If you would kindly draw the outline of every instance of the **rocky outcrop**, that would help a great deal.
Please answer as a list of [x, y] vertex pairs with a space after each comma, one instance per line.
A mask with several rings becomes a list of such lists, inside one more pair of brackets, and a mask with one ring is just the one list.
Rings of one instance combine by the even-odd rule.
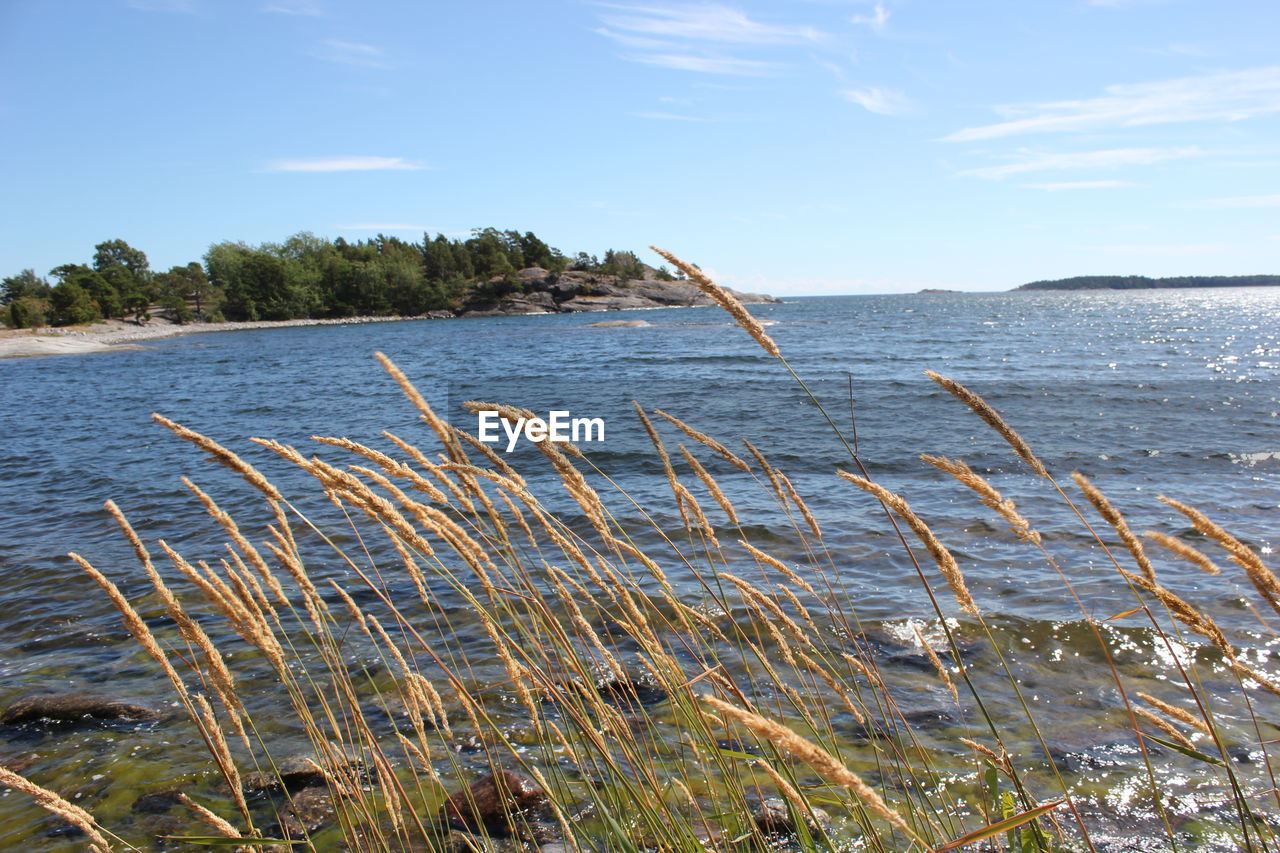
[[[536, 267], [521, 270], [512, 281], [496, 278], [489, 283], [490, 294], [508, 291], [500, 295], [475, 295], [457, 312], [463, 316], [502, 316], [532, 314], [583, 312], [648, 308], [706, 306], [714, 303], [692, 283], [685, 280], [632, 279], [622, 280], [610, 275], [575, 271], [556, 273]], [[769, 303], [781, 301], [772, 296], [733, 292], [743, 303]]]

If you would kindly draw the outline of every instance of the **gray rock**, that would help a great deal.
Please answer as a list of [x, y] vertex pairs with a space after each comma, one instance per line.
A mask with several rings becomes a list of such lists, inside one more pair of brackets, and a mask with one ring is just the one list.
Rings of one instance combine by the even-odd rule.
[[[576, 271], [557, 274], [535, 267], [519, 271], [517, 275], [520, 287], [518, 291], [499, 298], [476, 298], [462, 308], [461, 313], [470, 316], [500, 316], [550, 312], [577, 312], [647, 308], [713, 305], [713, 301], [691, 282], [684, 280], [635, 279], [622, 281], [612, 276]], [[769, 303], [781, 301], [772, 296], [742, 293], [728, 289], [743, 303]]]
[[309, 787], [291, 795], [288, 806], [282, 811], [279, 828], [284, 838], [295, 839], [302, 838], [335, 821], [337, 816], [332, 796], [327, 788]]
[[500, 771], [484, 777], [465, 789], [451, 794], [439, 810], [439, 820], [453, 828], [474, 832], [483, 832], [498, 838], [527, 834], [524, 830], [551, 817], [547, 794], [533, 780], [510, 771]]
[[142, 721], [154, 720], [159, 715], [149, 708], [111, 697], [82, 692], [64, 693], [42, 693], [29, 695], [16, 700], [0, 717], [0, 724], [11, 725], [36, 722], [70, 725], [93, 721], [114, 721], [119, 720]]
[[[774, 835], [793, 836], [797, 834], [797, 826], [786, 801], [778, 797], [771, 797], [761, 800], [755, 807], [753, 819], [756, 826], [764, 835]], [[824, 825], [829, 824], [829, 816], [824, 810], [814, 807], [811, 815], [805, 814], [804, 821], [806, 828], [812, 837], [822, 834]]]
[[[277, 773], [264, 772], [247, 774], [243, 777], [242, 784], [244, 790], [249, 793], [291, 793], [310, 788], [326, 788], [329, 782], [315, 755], [299, 755], [289, 757], [277, 763]], [[361, 778], [364, 773], [363, 765], [358, 758], [352, 757], [345, 761], [344, 772]]]

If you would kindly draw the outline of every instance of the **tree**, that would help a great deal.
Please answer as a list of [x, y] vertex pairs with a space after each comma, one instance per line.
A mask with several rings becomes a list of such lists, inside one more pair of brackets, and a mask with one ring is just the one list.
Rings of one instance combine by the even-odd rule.
[[633, 252], [629, 251], [608, 249], [605, 254], [600, 269], [603, 273], [615, 276], [618, 280], [639, 279], [644, 278], [645, 272], [644, 265]]
[[[60, 284], [54, 288], [54, 292], [63, 285], [74, 284], [85, 292], [93, 305], [98, 316], [105, 318], [120, 316], [122, 308], [122, 295], [115, 285], [100, 273], [81, 264], [65, 264], [54, 268], [50, 274], [60, 279]], [[55, 315], [58, 314], [55, 301]]]
[[210, 283], [204, 269], [200, 263], [192, 262], [184, 266], [174, 266], [168, 271], [156, 276], [159, 303], [177, 323], [206, 319], [209, 313], [217, 310], [222, 298], [221, 291]]
[[56, 325], [66, 325], [88, 323], [98, 318], [98, 313], [88, 292], [74, 281], [65, 280], [52, 289], [50, 300]]
[[7, 305], [19, 299], [28, 298], [44, 299], [48, 297], [50, 290], [50, 286], [47, 280], [37, 275], [33, 269], [25, 269], [16, 275], [0, 280], [0, 305]]
[[51, 305], [49, 299], [29, 296], [22, 296], [8, 303], [6, 314], [6, 323], [12, 328], [39, 328], [48, 324], [48, 318], [51, 311]]
[[145, 253], [132, 247], [123, 240], [113, 239], [96, 244], [92, 267], [99, 272], [115, 267], [125, 268], [138, 282], [144, 280], [149, 272], [149, 263]]

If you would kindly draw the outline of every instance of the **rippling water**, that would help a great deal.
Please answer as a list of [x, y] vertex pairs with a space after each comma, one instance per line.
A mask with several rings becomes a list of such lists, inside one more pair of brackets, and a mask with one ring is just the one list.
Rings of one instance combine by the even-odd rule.
[[[178, 479], [190, 475], [231, 511], [258, 506], [242, 484], [149, 420], [156, 411], [215, 438], [250, 459], [317, 513], [325, 509], [306, 482], [247, 438], [265, 435], [306, 449], [311, 435], [341, 435], [385, 447], [380, 431], [426, 440], [413, 410], [371, 357], [379, 349], [397, 362], [437, 408], [468, 429], [476, 425], [460, 402], [477, 398], [606, 419], [606, 442], [588, 447], [592, 460], [667, 523], [674, 518], [665, 479], [630, 409], [630, 400], [665, 409], [726, 441], [744, 436], [760, 446], [812, 502], [838, 564], [838, 580], [867, 620], [911, 657], [911, 619], [928, 629], [933, 615], [875, 505], [832, 475], [849, 461], [816, 410], [779, 366], [716, 309], [664, 309], [641, 313], [427, 321], [210, 334], [157, 341], [145, 350], [0, 362], [4, 391], [0, 411], [0, 706], [33, 689], [73, 687], [108, 691], [157, 704], [170, 698], [107, 604], [64, 555], [78, 550], [137, 596], [146, 583], [100, 505], [112, 497], [147, 539], [165, 538], [189, 556], [217, 557], [222, 541]], [[923, 451], [962, 457], [1014, 498], [1045, 536], [1092, 611], [1105, 616], [1133, 605], [1058, 499], [1018, 464], [1000, 438], [922, 375], [928, 367], [968, 384], [1000, 410], [1058, 475], [1082, 469], [1126, 512], [1134, 529], [1186, 533], [1186, 524], [1154, 498], [1162, 492], [1200, 506], [1267, 557], [1275, 543], [1280, 471], [1280, 289], [926, 295], [812, 298], [754, 307], [793, 365], [847, 430], [852, 378], [860, 452], [877, 480], [906, 496], [954, 550], [976, 596], [997, 622], [1070, 759], [1086, 767], [1101, 810], [1124, 799], [1128, 776], [1087, 758], [1101, 731], [1085, 712], [1116, 704], [1096, 674], [1065, 683], [1053, 663], [1089, 653], [1079, 616], [1043, 559], [1017, 543], [963, 491], [917, 458]], [[33, 777], [129, 827], [130, 786], [196, 778], [199, 755], [177, 732], [105, 730], [49, 739], [0, 738], [0, 760], [21, 760]], [[1265, 644], [1242, 593], [1243, 577], [1208, 578], [1185, 566], [1161, 564], [1164, 580], [1206, 606], [1228, 627]], [[725, 479], [753, 538], [790, 557], [786, 526], [762, 490]], [[47, 823], [10, 797], [0, 799], [0, 848], [35, 835], [59, 850]], [[1140, 675], [1160, 662], [1150, 640], [1134, 631], [1123, 669]], [[570, 512], [569, 502], [544, 473], [530, 479], [547, 500]], [[526, 476], [542, 470], [537, 452], [524, 448], [511, 455]], [[647, 321], [643, 327], [592, 327], [619, 316]], [[319, 561], [312, 570], [341, 578], [344, 569]], [[450, 641], [464, 647], [475, 641], [463, 625]]]

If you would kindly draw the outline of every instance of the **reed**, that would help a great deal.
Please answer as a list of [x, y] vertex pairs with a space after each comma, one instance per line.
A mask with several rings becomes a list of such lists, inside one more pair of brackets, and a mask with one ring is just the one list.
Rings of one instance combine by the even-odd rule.
[[[427, 424], [429, 444], [386, 433], [387, 449], [321, 436], [313, 458], [271, 439], [257, 439], [278, 465], [331, 502], [314, 511], [217, 442], [158, 415], [157, 422], [249, 481], [266, 502], [261, 520], [245, 509], [235, 518], [191, 478], [185, 484], [229, 544], [222, 559], [189, 558], [162, 541], [167, 578], [119, 507], [108, 506], [171, 623], [150, 625], [114, 583], [82, 557], [72, 558], [106, 594], [133, 638], [174, 686], [190, 729], [224, 785], [192, 786], [178, 798], [191, 820], [236, 846], [317, 850], [537, 850], [553, 843], [574, 851], [981, 850], [1095, 851], [1092, 833], [1108, 816], [1085, 806], [1084, 779], [1065, 780], [1041, 728], [1026, 658], [995, 602], [981, 610], [953, 550], [898, 493], [877, 482], [851, 447], [858, 474], [834, 469], [818, 489], [849, 483], [884, 505], [895, 533], [899, 519], [933, 560], [959, 608], [948, 618], [921, 571], [922, 597], [938, 618], [926, 628], [912, 620], [907, 641], [926, 669], [903, 670], [846, 585], [840, 533], [885, 520], [829, 514], [749, 442], [746, 459], [670, 412], [635, 409], [670, 490], [670, 503], [642, 506], [576, 447], [551, 445], [521, 470], [434, 411], [403, 371], [380, 353], [377, 358]], [[1265, 807], [1272, 732], [1265, 728], [1280, 686], [1249, 639], [1223, 627], [1192, 592], [1165, 583], [1121, 512], [1083, 475], [1075, 480], [1133, 557], [1137, 573], [1116, 564], [1110, 584], [1133, 605], [1106, 624], [1077, 594], [1069, 576], [1081, 560], [1058, 556], [1013, 501], [962, 461], [925, 454], [923, 462], [966, 487], [977, 511], [992, 510], [1009, 525], [1013, 543], [1061, 574], [1063, 594], [1082, 610], [1079, 666], [1107, 667], [1119, 697], [1106, 707], [1081, 707], [1098, 729], [1137, 746], [1130, 796], [1150, 810], [1152, 846], [1185, 844], [1161, 790], [1162, 773], [1193, 775], [1221, 806], [1198, 818], [1197, 831], [1246, 851], [1278, 850], [1274, 807]], [[276, 735], [285, 726], [309, 745], [332, 819], [315, 832], [282, 819], [297, 803], [282, 793], [262, 801], [245, 796], [246, 779], [258, 769], [284, 783]], [[1280, 583], [1256, 552], [1196, 509], [1165, 499], [1244, 570], [1262, 601], [1280, 604]], [[932, 372], [930, 377], [993, 428], [1039, 479], [1057, 486], [1051, 470], [994, 408], [970, 389]], [[130, 848], [104, 833], [89, 812], [0, 767], [0, 781], [81, 829], [102, 850]], [[715, 474], [682, 444], [679, 455], [725, 516], [715, 525], [676, 470], [659, 429], [693, 439], [725, 463]], [[775, 342], [737, 300], [686, 262], [664, 253], [790, 372]], [[1131, 661], [1139, 639], [1174, 661], [1158, 682]], [[910, 704], [922, 695], [939, 695], [955, 722], [933, 730]], [[740, 488], [787, 517], [788, 525], [755, 518], [728, 500]], [[1201, 552], [1157, 530], [1147, 538], [1208, 572], [1213, 563]], [[1248, 776], [1231, 758], [1240, 745], [1262, 755], [1265, 772]], [[1093, 556], [1112, 554], [1081, 514]], [[902, 556], [917, 567], [914, 544], [901, 537]], [[1116, 627], [1129, 617], [1148, 620], [1141, 630]], [[762, 811], [763, 792], [777, 792], [773, 812]], [[519, 407], [474, 403], [519, 417]]]

